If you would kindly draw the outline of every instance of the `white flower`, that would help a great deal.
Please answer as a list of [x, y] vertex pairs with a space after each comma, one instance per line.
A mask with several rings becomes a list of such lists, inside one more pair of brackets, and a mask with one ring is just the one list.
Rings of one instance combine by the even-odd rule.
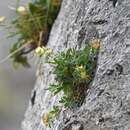
[[48, 48], [44, 47], [37, 47], [35, 51], [35, 53], [39, 56], [50, 56], [52, 54], [52, 50]]
[[26, 14], [26, 8], [24, 6], [20, 6], [17, 8], [17, 12], [21, 14]]
[[0, 23], [4, 21], [5, 19], [5, 17], [4, 16], [0, 16]]
[[37, 47], [35, 51], [36, 54], [40, 56], [44, 55], [45, 51], [45, 49], [41, 47]]

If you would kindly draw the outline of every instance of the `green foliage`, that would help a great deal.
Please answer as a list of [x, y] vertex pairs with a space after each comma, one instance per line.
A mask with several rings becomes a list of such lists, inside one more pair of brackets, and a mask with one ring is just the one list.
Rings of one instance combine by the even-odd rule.
[[[55, 75], [56, 84], [54, 84], [50, 85], [49, 89], [53, 95], [58, 95], [61, 91], [63, 95], [59, 101], [59, 103], [62, 105], [58, 106], [54, 106], [52, 111], [51, 111], [47, 113], [43, 116], [43, 123], [47, 126], [51, 127], [52, 123], [53, 125], [54, 118], [56, 118], [60, 112], [62, 108], [62, 107], [67, 108], [79, 107], [83, 103], [85, 96], [86, 89], [87, 90], [90, 83], [93, 79], [96, 68], [98, 55], [99, 50], [100, 46], [100, 41], [97, 39], [93, 40], [92, 39], [91, 43], [87, 43], [87, 45], [81, 50], [77, 50], [73, 48], [70, 48], [64, 51], [57, 53], [56, 54], [52, 53], [53, 57], [50, 56], [51, 61], [47, 62], [54, 65], [54, 69], [52, 73]], [[44, 57], [44, 52], [43, 55]]]
[[54, 68], [52, 72], [55, 76], [56, 83], [55, 84], [51, 84], [49, 88], [48, 89], [54, 96], [60, 93], [63, 95], [59, 101], [59, 102], [58, 106], [54, 106], [52, 110], [50, 112], [44, 113], [42, 119], [45, 126], [50, 127], [54, 123], [54, 119], [58, 116], [63, 107], [65, 108], [69, 108], [80, 107], [82, 104], [86, 95], [86, 91], [88, 88], [91, 81], [93, 80], [95, 71], [96, 69], [98, 56], [100, 45], [100, 41], [99, 39], [95, 39], [88, 43], [87, 43], [85, 47], [82, 49], [78, 50], [74, 48], [70, 48], [64, 51], [56, 53], [49, 49], [50, 50], [43, 48], [39, 48], [37, 49], [37, 53], [41, 55], [39, 56], [46, 56], [45, 52], [48, 51], [49, 51], [49, 57], [47, 56], [49, 59], [48, 58], [47, 63], [52, 64]]
[[72, 107], [76, 103], [80, 103], [83, 99], [85, 96], [85, 90], [88, 89], [88, 85], [92, 80], [94, 76], [94, 71], [96, 67], [97, 58], [98, 50], [100, 48], [96, 48], [91, 45], [92, 44], [87, 44], [85, 48], [83, 50], [79, 50], [73, 49], [71, 48], [65, 51], [61, 52], [57, 54], [56, 55], [51, 63], [54, 65], [54, 69], [53, 74], [57, 77], [54, 79], [58, 82], [56, 84], [52, 84], [49, 88], [50, 91], [55, 95], [59, 93], [59, 92], [63, 92], [64, 94], [64, 95], [59, 102], [65, 105], [63, 106], [66, 107]]
[[49, 126], [50, 128], [53, 123], [53, 119], [57, 116], [58, 116], [58, 115], [60, 111], [60, 110], [59, 106], [53, 106], [53, 108], [49, 113], [49, 117], [50, 115], [49, 119], [50, 123], [49, 121]]
[[[27, 61], [27, 54], [39, 46], [44, 46], [47, 44], [49, 33], [59, 10], [61, 2], [61, 0], [57, 0], [57, 5], [56, 2], [55, 4], [56, 0], [35, 0], [24, 7], [22, 6], [17, 8], [16, 11], [17, 17], [12, 21], [11, 26], [14, 30], [15, 27], [15, 32], [11, 32], [9, 36], [10, 37], [18, 36], [19, 37], [17, 42], [12, 47], [10, 50], [11, 53], [15, 52], [17, 49], [22, 48], [22, 49], [14, 54], [13, 54], [12, 58], [15, 63], [23, 65], [25, 67], [29, 67], [29, 65]], [[25, 50], [31, 50], [29, 51], [25, 52], [27, 51]], [[27, 44], [30, 43], [30, 45]]]

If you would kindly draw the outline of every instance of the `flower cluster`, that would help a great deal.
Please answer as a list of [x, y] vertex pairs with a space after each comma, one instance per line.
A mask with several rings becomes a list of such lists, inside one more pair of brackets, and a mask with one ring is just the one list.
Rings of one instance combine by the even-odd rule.
[[54, 52], [50, 49], [45, 47], [37, 47], [35, 51], [36, 54], [41, 57], [42, 56], [43, 57], [44, 56], [48, 56], [52, 54]]
[[78, 71], [79, 75], [80, 74], [81, 79], [87, 79], [88, 78], [89, 80], [89, 75], [88, 75], [84, 66], [80, 65], [81, 66], [77, 65], [76, 64], [75, 70]]

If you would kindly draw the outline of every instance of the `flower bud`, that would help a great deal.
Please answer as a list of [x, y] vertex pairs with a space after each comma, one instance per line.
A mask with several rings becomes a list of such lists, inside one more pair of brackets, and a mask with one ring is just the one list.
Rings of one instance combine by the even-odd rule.
[[45, 124], [43, 125], [48, 126], [49, 122], [49, 113], [44, 113], [42, 117], [42, 124]]
[[5, 17], [4, 16], [0, 16], [0, 23], [2, 23], [5, 19]]
[[99, 49], [100, 47], [100, 40], [99, 39], [95, 39], [91, 41], [92, 43], [92, 48]]
[[45, 49], [41, 47], [37, 47], [35, 51], [36, 54], [40, 56], [44, 55], [45, 51]]
[[25, 15], [27, 11], [25, 7], [24, 6], [20, 6], [17, 8], [17, 12], [22, 15]]

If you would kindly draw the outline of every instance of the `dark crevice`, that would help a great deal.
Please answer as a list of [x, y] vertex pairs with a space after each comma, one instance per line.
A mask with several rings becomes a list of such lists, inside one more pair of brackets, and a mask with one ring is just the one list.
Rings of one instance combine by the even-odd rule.
[[113, 2], [113, 6], [115, 7], [118, 0], [108, 0]]
[[114, 69], [109, 69], [106, 71], [106, 75], [110, 76], [111, 75], [114, 73]]
[[112, 68], [107, 70], [105, 74], [109, 76], [114, 76], [115, 78], [119, 76], [123, 73], [123, 66], [117, 63], [112, 67]]
[[105, 20], [99, 19], [101, 20], [97, 20], [90, 22], [95, 25], [100, 25], [108, 23], [108, 22], [109, 21]]
[[102, 95], [102, 93], [106, 90], [102, 89], [101, 89], [98, 94], [97, 97], [98, 95], [98, 97]]
[[[108, 0], [112, 2], [113, 2], [113, 7], [115, 7], [117, 3], [118, 0]], [[97, 0], [100, 2], [102, 0]]]
[[119, 64], [115, 64], [115, 68], [119, 75], [121, 75], [123, 72], [123, 66]]
[[85, 37], [86, 33], [86, 28], [84, 27], [83, 26], [79, 32], [78, 39], [77, 38], [79, 45], [79, 47], [81, 47], [81, 43], [82, 43]]
[[104, 122], [105, 122], [105, 120], [102, 116], [99, 120], [99, 123]]
[[36, 95], [36, 91], [34, 91], [32, 96], [31, 99], [31, 105], [34, 106], [35, 102]]

